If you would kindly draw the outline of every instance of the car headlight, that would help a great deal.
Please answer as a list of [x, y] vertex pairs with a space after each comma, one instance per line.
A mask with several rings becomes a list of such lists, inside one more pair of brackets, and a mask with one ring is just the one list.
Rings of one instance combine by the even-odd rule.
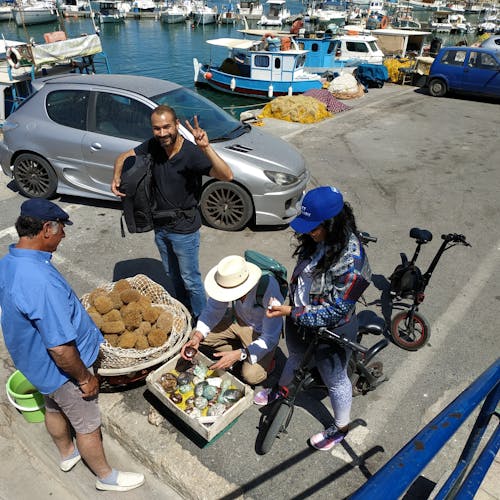
[[281, 172], [272, 171], [264, 170], [265, 175], [273, 182], [278, 185], [283, 186], [288, 186], [297, 183], [300, 179], [294, 175]]
[[1, 130], [4, 132], [12, 130], [18, 127], [19, 125], [17, 122], [6, 120], [1, 127]]

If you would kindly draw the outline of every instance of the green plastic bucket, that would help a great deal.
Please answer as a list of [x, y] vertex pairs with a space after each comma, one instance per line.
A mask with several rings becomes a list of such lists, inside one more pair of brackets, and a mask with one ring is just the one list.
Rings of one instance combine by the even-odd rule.
[[9, 378], [6, 385], [6, 390], [7, 396], [11, 404], [22, 413], [26, 421], [33, 423], [43, 422], [45, 418], [45, 407], [43, 395], [33, 386], [19, 370], [16, 370]]

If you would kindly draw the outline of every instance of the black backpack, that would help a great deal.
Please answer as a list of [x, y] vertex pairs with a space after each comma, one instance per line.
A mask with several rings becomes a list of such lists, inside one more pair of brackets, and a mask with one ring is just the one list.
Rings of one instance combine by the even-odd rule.
[[120, 191], [126, 194], [122, 199], [122, 208], [121, 229], [122, 237], [126, 237], [123, 226], [124, 219], [129, 233], [143, 233], [153, 230], [153, 221], [150, 196], [152, 179], [152, 159], [150, 154], [126, 158], [124, 164], [121, 177]]

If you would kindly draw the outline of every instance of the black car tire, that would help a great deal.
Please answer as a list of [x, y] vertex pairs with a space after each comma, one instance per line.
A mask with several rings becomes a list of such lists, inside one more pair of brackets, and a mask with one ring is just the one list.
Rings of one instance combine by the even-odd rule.
[[237, 231], [245, 227], [250, 220], [253, 214], [253, 204], [250, 195], [241, 187], [234, 183], [228, 182], [216, 181], [208, 185], [204, 190], [201, 196], [201, 212], [207, 224], [214, 228], [227, 231]]
[[447, 92], [447, 88], [446, 84], [443, 80], [439, 79], [431, 79], [429, 83], [429, 92], [432, 96], [437, 97], [443, 97]]
[[23, 153], [17, 157], [14, 163], [13, 175], [20, 192], [24, 195], [30, 198], [44, 198], [48, 199], [54, 196], [57, 190], [58, 182], [56, 174], [54, 170], [48, 162], [48, 161], [37, 155], [30, 153]]

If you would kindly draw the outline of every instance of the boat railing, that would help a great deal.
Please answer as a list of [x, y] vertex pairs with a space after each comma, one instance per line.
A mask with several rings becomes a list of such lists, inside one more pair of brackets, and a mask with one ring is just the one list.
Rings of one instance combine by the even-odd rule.
[[[436, 500], [453, 499], [457, 500], [473, 498], [500, 448], [500, 430], [498, 405], [500, 396], [500, 359], [498, 359], [486, 370], [466, 389], [417, 434], [374, 475], [349, 498], [355, 500], [370, 498], [370, 500], [395, 500], [401, 498], [422, 471], [434, 458], [445, 444], [450, 440], [471, 414], [483, 402], [479, 413], [456, 465], [454, 469], [436, 494], [432, 493], [432, 497]], [[472, 465], [472, 463], [486, 430], [491, 431], [490, 437]], [[496, 427], [489, 425], [492, 416], [497, 417]]]

